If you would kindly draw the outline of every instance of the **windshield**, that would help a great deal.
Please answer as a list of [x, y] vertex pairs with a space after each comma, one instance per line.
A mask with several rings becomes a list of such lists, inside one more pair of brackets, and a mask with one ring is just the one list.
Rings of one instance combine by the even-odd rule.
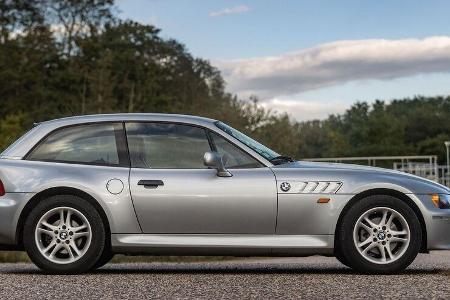
[[253, 150], [258, 153], [266, 159], [271, 160], [275, 158], [280, 156], [279, 154], [249, 137], [235, 129], [219, 121], [214, 123], [218, 128], [230, 135], [249, 147]]

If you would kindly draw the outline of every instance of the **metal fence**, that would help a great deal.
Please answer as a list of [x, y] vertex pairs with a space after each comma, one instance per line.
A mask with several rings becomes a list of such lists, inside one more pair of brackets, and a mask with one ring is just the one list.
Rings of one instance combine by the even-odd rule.
[[366, 157], [347, 157], [325, 158], [320, 158], [304, 159], [308, 161], [327, 162], [352, 163], [373, 166], [377, 166], [394, 169], [426, 178], [440, 183], [449, 187], [450, 187], [450, 170], [447, 169], [447, 166], [439, 166], [437, 160], [437, 155], [431, 155], [429, 156], [388, 156]]
[[[450, 175], [448, 169], [447, 171], [447, 166], [439, 166], [441, 165], [433, 166], [428, 165], [430, 164], [412, 163], [404, 164], [398, 163], [394, 163], [394, 169], [426, 178], [433, 180], [449, 187], [450, 187]], [[437, 175], [432, 175], [435, 171]]]

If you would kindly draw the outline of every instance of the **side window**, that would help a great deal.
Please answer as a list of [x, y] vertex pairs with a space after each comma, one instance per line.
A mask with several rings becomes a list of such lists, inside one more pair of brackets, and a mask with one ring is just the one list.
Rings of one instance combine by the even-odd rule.
[[195, 169], [206, 168], [203, 163], [204, 152], [211, 151], [205, 130], [194, 126], [163, 123], [126, 123], [127, 138], [129, 146], [131, 163], [132, 167], [139, 168], [179, 169]]
[[226, 140], [222, 137], [215, 133], [211, 132], [211, 136], [213, 143], [215, 146], [216, 150], [219, 154], [223, 156], [223, 161], [226, 168], [256, 168], [263, 167], [263, 165], [252, 157], [236, 146]]
[[58, 130], [51, 134], [40, 143], [26, 158], [30, 160], [91, 164], [119, 166], [119, 156], [116, 141], [115, 129], [120, 129], [122, 124], [93, 124], [91, 125], [79, 125]]

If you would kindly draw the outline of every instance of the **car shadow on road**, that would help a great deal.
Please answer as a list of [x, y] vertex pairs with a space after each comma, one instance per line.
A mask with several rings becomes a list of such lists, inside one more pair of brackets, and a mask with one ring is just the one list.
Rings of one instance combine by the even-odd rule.
[[[180, 264], [174, 265], [132, 264], [112, 264], [107, 266], [83, 275], [101, 275], [118, 274], [122, 275], [127, 274], [190, 274], [194, 275], [199, 274], [289, 274], [305, 274], [328, 275], [363, 275], [349, 268], [345, 267], [295, 266], [276, 266], [272, 265], [254, 266], [243, 265], [219, 266], [192, 265]], [[449, 274], [450, 270], [446, 269], [415, 269], [408, 269], [396, 275], [415, 275], [438, 274]], [[15, 270], [12, 268], [0, 272], [6, 274], [41, 274], [46, 275], [40, 270], [31, 267], [26, 269], [22, 268]]]
[[[170, 268], [164, 267], [150, 268], [134, 268], [130, 267], [126, 268], [105, 268], [94, 271], [93, 274], [122, 274], [126, 273], [133, 274], [143, 274], [147, 273], [152, 274], [172, 274], [170, 273], [183, 274], [325, 274], [334, 274], [357, 275], [361, 275], [361, 274], [349, 268], [344, 267], [340, 268], [300, 267], [272, 267], [269, 266], [265, 267], [248, 267], [226, 268], [218, 267], [204, 268], [182, 267]], [[410, 270], [406, 270], [398, 274], [401, 275], [412, 275], [435, 274], [447, 271], [448, 270], [428, 270], [412, 269]]]

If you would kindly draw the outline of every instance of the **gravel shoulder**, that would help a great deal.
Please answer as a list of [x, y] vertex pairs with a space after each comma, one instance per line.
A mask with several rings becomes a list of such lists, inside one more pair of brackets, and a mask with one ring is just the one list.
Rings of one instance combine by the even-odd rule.
[[450, 251], [443, 251], [419, 256], [410, 268], [400, 275], [380, 276], [358, 275], [332, 258], [315, 256], [303, 258], [262, 258], [236, 259], [216, 262], [146, 263], [130, 263], [110, 264], [93, 273], [81, 275], [63, 276], [43, 275], [33, 264], [0, 264], [0, 299], [51, 299], [62, 297], [66, 299], [97, 298], [105, 299], [148, 298], [208, 299], [215, 298], [229, 299], [234, 298], [307, 298], [311, 299], [336, 298], [421, 298], [450, 299]]

